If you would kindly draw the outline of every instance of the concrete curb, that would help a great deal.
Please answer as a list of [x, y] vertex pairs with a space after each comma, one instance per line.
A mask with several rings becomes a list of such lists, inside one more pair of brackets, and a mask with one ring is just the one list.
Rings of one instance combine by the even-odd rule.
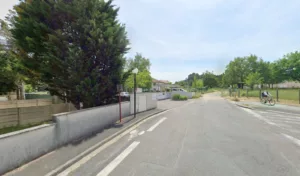
[[235, 104], [238, 106], [244, 108], [253, 110], [255, 108], [247, 106], [238, 104]]
[[145, 116], [121, 130], [106, 138], [99, 143], [98, 143], [91, 147], [86, 150], [75, 157], [69, 160], [69, 161], [47, 174], [46, 176], [54, 176], [60, 173], [75, 163], [81, 159], [85, 156], [92, 152], [98, 148], [124, 132], [128, 129], [134, 126], [144, 120], [150, 117], [163, 112], [168, 111], [166, 110], [161, 110], [161, 111], [150, 114]]

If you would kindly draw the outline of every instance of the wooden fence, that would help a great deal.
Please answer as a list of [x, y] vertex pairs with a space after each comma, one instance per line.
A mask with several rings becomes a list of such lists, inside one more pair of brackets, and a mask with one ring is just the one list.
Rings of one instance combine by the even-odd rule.
[[42, 106], [24, 107], [14, 108], [0, 109], [0, 128], [19, 125], [23, 125], [34, 124], [52, 120], [52, 115], [64, 112], [72, 111], [76, 110], [75, 107], [70, 104], [54, 104], [50, 105]]
[[25, 107], [40, 106], [50, 105], [52, 104], [52, 100], [50, 99], [35, 99], [31, 100], [18, 100], [6, 101], [0, 102], [0, 109], [15, 108]]

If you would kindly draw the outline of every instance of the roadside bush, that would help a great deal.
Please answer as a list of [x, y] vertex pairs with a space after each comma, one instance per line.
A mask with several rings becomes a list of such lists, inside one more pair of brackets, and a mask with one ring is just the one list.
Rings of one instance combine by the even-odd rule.
[[180, 98], [180, 94], [175, 94], [172, 96], [172, 100], [179, 100]]
[[196, 99], [197, 99], [201, 97], [202, 95], [199, 93], [196, 94], [191, 98]]
[[180, 100], [184, 101], [188, 99], [186, 96], [180, 96]]
[[186, 96], [182, 96], [179, 94], [175, 94], [172, 96], [172, 100], [178, 101], [182, 101], [187, 100], [187, 97]]

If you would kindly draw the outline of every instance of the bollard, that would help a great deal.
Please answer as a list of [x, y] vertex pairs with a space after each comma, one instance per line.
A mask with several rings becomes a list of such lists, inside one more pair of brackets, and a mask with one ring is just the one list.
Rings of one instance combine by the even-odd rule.
[[247, 96], [246, 94], [247, 98], [250, 98], [248, 96], [248, 92], [249, 90], [247, 88], [247, 94], [246, 92]]
[[299, 90], [299, 105], [300, 103], [300, 88]]
[[276, 91], [276, 97], [278, 103], [279, 101], [279, 94], [278, 87]]
[[240, 97], [240, 89], [238, 89], [238, 97]]

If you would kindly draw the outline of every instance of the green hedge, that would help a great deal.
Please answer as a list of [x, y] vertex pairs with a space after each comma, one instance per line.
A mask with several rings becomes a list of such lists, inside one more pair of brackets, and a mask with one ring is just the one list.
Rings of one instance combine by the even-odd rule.
[[182, 96], [179, 94], [175, 94], [172, 96], [172, 100], [179, 101], [184, 101], [188, 99], [186, 96]]

